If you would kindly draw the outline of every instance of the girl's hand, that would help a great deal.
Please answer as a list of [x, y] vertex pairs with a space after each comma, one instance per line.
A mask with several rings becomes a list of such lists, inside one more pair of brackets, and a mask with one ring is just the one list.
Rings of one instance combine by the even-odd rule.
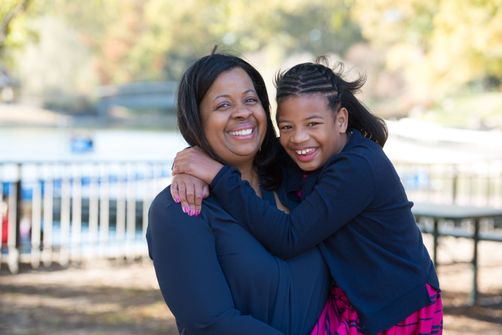
[[202, 201], [209, 195], [209, 188], [207, 183], [193, 176], [186, 174], [178, 174], [173, 177], [170, 190], [172, 197], [176, 202], [181, 204], [183, 212], [191, 216], [196, 216], [200, 214]]
[[177, 153], [174, 162], [172, 172], [173, 176], [182, 173], [191, 175], [200, 179], [207, 184], [210, 184], [223, 165], [210, 157], [203, 151], [199, 147], [195, 146], [196, 147], [187, 148]]

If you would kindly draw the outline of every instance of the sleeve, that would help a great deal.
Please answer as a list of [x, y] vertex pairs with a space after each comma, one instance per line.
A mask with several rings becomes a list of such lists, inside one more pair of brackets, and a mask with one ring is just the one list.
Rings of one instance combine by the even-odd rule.
[[265, 334], [276, 335], [282, 333], [263, 322], [248, 315], [243, 315], [235, 309], [231, 293], [216, 256], [214, 236], [206, 222], [195, 222], [203, 220], [199, 217], [190, 217], [182, 212], [175, 203], [168, 204], [168, 200], [162, 201], [155, 200], [150, 208], [149, 215], [149, 226], [147, 234], [149, 253], [152, 258], [160, 289], [165, 301], [176, 318], [177, 324], [189, 334]]
[[331, 159], [324, 168], [314, 189], [301, 203], [288, 214], [283, 212], [261, 200], [248, 183], [240, 179], [240, 174], [236, 169], [226, 166], [216, 175], [211, 185], [212, 194], [216, 197], [222, 207], [236, 219], [238, 223], [252, 234], [274, 254], [283, 258], [293, 257], [315, 246], [327, 238], [363, 211], [371, 203], [375, 190], [375, 180], [366, 159], [356, 156], [341, 155], [335, 159]]

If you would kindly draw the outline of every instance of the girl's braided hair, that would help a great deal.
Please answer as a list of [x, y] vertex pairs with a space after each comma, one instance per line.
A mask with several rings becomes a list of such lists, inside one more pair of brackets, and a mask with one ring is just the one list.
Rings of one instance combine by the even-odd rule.
[[355, 96], [355, 95], [365, 83], [366, 78], [362, 76], [353, 81], [348, 81], [343, 78], [344, 65], [340, 62], [336, 68], [330, 68], [326, 57], [322, 56], [316, 59], [315, 63], [309, 62], [296, 65], [284, 72], [279, 72], [276, 76], [275, 81], [276, 89], [276, 99], [278, 106], [282, 100], [292, 96], [299, 96], [305, 94], [323, 94], [328, 100], [328, 105], [335, 114], [340, 108], [344, 107], [348, 110], [349, 118], [348, 128], [359, 130], [366, 137], [374, 141], [383, 147], [388, 137], [388, 132], [384, 120], [372, 114]]

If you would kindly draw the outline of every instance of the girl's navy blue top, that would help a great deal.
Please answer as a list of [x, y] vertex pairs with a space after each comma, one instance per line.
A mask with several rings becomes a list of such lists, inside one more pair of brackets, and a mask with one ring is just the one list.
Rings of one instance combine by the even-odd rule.
[[[308, 334], [317, 320], [327, 299], [330, 283], [329, 273], [318, 248], [312, 248], [298, 256], [285, 261], [273, 256], [250, 234], [244, 229], [211, 197], [204, 201], [201, 215], [191, 217], [182, 212], [181, 206], [173, 201], [167, 187], [154, 200], [150, 208], [147, 235], [149, 252], [153, 261], [159, 285], [165, 301], [174, 315], [180, 334]], [[274, 206], [273, 193], [263, 192], [270, 206]], [[288, 206], [294, 206], [284, 198], [283, 203]]]
[[[318, 171], [308, 176], [302, 188], [304, 199], [289, 215], [257, 198], [247, 182], [242, 182], [238, 171], [227, 166], [220, 170], [211, 185], [212, 192], [222, 206], [271, 251], [280, 257], [289, 258], [318, 244], [332, 276], [345, 293], [358, 312], [367, 333], [374, 333], [387, 329], [403, 320], [409, 315], [430, 303], [429, 295], [426, 289], [427, 283], [439, 289], [438, 279], [431, 259], [423, 243], [421, 234], [411, 211], [412, 204], [407, 197], [396, 170], [379, 145], [363, 136], [355, 130], [350, 133], [348, 142], [340, 153], [336, 154]], [[283, 194], [292, 194], [303, 181], [303, 174], [295, 167], [286, 170]]]

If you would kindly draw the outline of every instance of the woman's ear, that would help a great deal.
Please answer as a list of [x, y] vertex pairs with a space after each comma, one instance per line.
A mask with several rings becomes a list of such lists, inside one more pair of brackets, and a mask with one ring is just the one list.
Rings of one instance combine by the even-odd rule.
[[338, 129], [340, 133], [345, 133], [347, 129], [348, 125], [348, 120], [349, 114], [348, 116], [348, 111], [345, 107], [341, 107], [338, 111], [336, 115], [335, 122], [336, 126]]

